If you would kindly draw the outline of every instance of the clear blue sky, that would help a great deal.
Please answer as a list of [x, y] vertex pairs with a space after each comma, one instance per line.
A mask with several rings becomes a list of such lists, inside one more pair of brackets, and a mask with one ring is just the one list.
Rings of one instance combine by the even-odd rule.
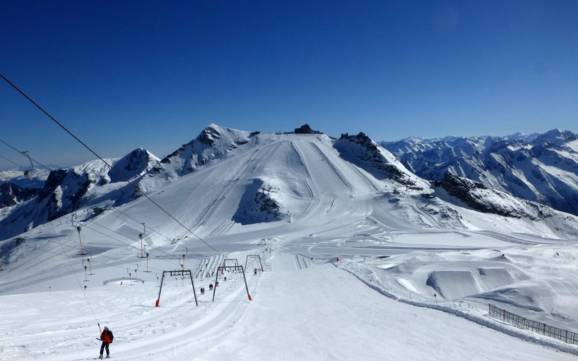
[[[411, 136], [476, 135], [542, 131], [554, 127], [578, 131], [578, 0], [470, 1], [254, 1], [46, 1], [0, 1], [0, 69], [106, 156], [120, 156], [141, 145], [162, 156], [195, 137], [206, 124], [213, 122], [240, 129], [273, 131], [289, 130], [305, 122], [332, 135], [363, 130], [376, 140], [390, 140]], [[68, 164], [92, 158], [9, 88], [0, 83], [0, 137], [31, 152], [37, 158], [48, 163]], [[18, 158], [0, 145], [0, 155]], [[0, 167], [8, 165], [0, 158]]]

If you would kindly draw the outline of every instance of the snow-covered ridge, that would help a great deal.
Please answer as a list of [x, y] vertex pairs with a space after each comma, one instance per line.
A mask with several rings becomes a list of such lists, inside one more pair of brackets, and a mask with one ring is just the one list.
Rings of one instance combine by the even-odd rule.
[[161, 160], [161, 165], [158, 169], [158, 172], [165, 172], [170, 176], [181, 176], [189, 173], [208, 163], [212, 160], [220, 158], [224, 156], [231, 150], [241, 145], [248, 143], [252, 133], [245, 131], [222, 127], [216, 124], [212, 123], [201, 132], [198, 137], [188, 143], [183, 145], [178, 149]]
[[[180, 183], [198, 171], [208, 169], [219, 174], [221, 168], [232, 171], [237, 161], [245, 165], [237, 171], [242, 173], [231, 178], [230, 183], [224, 185], [236, 203], [229, 204], [228, 220], [233, 223], [250, 224], [288, 220], [306, 209], [308, 203], [319, 197], [329, 200], [348, 193], [352, 198], [359, 194], [374, 195], [383, 192], [395, 192], [389, 202], [399, 202], [399, 212], [410, 220], [433, 227], [450, 224], [464, 228], [460, 207], [464, 205], [470, 209], [533, 221], [553, 217], [554, 221], [546, 220], [546, 227], [560, 227], [556, 234], [575, 234], [573, 219], [566, 220], [548, 208], [520, 200], [487, 186], [458, 187], [456, 182], [441, 182], [439, 189], [446, 188], [445, 193], [435, 192], [430, 183], [411, 172], [391, 152], [379, 145], [363, 132], [356, 135], [344, 134], [337, 140], [304, 125], [293, 132], [270, 134], [238, 130], [210, 124], [194, 139], [160, 160], [144, 149], [138, 148], [120, 159], [109, 160], [114, 166], [109, 170], [99, 159], [71, 168], [51, 172], [37, 197], [14, 207], [0, 216], [0, 238], [10, 237], [80, 209], [85, 209], [87, 216], [99, 214], [104, 210], [132, 201], [145, 193], [157, 192], [175, 182]], [[481, 137], [474, 139], [447, 138], [456, 144], [462, 144], [462, 154], [478, 154], [485, 149], [495, 149], [497, 142]], [[565, 132], [553, 132], [531, 139], [549, 139], [550, 143], [560, 144], [572, 137]], [[424, 148], [422, 139], [410, 139], [407, 146]], [[208, 215], [199, 215], [200, 220], [210, 216], [216, 206], [208, 205]], [[418, 215], [411, 209], [417, 206], [428, 215]], [[206, 175], [208, 181], [217, 182], [221, 176]], [[516, 136], [507, 138], [517, 142], [530, 138]], [[192, 201], [196, 204], [204, 204], [203, 195]], [[312, 183], [322, 183], [316, 193]], [[431, 200], [425, 204], [419, 194]], [[565, 152], [571, 152], [573, 147], [567, 146]], [[462, 193], [451, 192], [462, 188]], [[406, 197], [417, 196], [415, 200]], [[182, 189], [184, 194], [190, 189]], [[496, 162], [502, 161], [494, 156]]]
[[49, 173], [41, 188], [29, 197], [21, 199], [20, 202], [12, 202], [13, 208], [0, 219], [0, 239], [11, 237], [40, 225], [68, 214], [82, 208], [92, 209], [88, 214], [99, 213], [104, 209], [130, 201], [139, 196], [137, 180], [160, 163], [158, 158], [148, 151], [139, 148], [132, 151], [120, 159], [106, 159], [108, 163], [113, 165], [111, 169], [100, 160], [93, 160], [71, 168], [54, 170]]
[[[91, 303], [100, 323], [113, 326], [119, 341], [112, 357], [132, 360], [163, 357], [169, 352], [173, 360], [188, 360], [192, 354], [211, 360], [234, 354], [267, 361], [279, 349], [295, 359], [326, 359], [329, 350], [340, 359], [379, 359], [390, 355], [393, 343], [401, 356], [412, 351], [412, 359], [449, 359], [444, 352], [435, 353], [439, 343], [459, 352], [452, 355], [460, 360], [491, 351], [491, 360], [500, 360], [516, 345], [520, 360], [549, 360], [561, 355], [520, 341], [438, 311], [422, 309], [386, 299], [335, 266], [341, 263], [363, 280], [368, 275], [383, 290], [441, 309], [451, 302], [469, 302], [483, 307], [459, 311], [464, 315], [484, 319], [488, 302], [505, 303], [553, 320], [573, 317], [575, 307], [563, 307], [571, 302], [576, 253], [569, 247], [578, 230], [577, 217], [560, 212], [534, 213], [527, 202], [466, 179], [453, 179], [459, 191], [432, 186], [402, 165], [395, 157], [364, 134], [337, 139], [306, 129], [285, 133], [249, 133], [211, 125], [198, 137], [159, 163], [143, 149], [116, 161], [113, 174], [97, 162], [52, 173], [42, 196], [14, 207], [0, 229], [29, 230], [0, 242], [0, 255], [4, 269], [0, 282], [0, 298], [7, 317], [0, 325], [0, 335], [7, 345], [0, 351], [10, 359], [84, 360], [96, 350], [86, 340], [93, 340], [96, 328], [85, 303]], [[237, 258], [242, 265], [246, 255], [261, 254], [267, 274], [248, 272], [246, 280], [254, 301], [248, 301], [243, 279], [237, 272], [226, 273], [227, 281], [220, 282], [215, 304], [207, 292], [200, 297], [196, 308], [190, 288], [177, 279], [166, 280], [160, 309], [153, 308], [162, 270], [191, 268], [198, 290], [214, 282], [214, 269], [226, 258]], [[64, 214], [73, 208], [82, 231], [78, 233], [68, 216], [49, 220], [50, 211]], [[66, 338], [71, 347], [54, 347], [54, 333]], [[283, 337], [266, 349], [272, 330]], [[31, 323], [21, 334], [12, 332], [24, 320]], [[548, 252], [533, 252], [531, 246], [549, 244]], [[89, 260], [78, 256], [81, 238]], [[141, 241], [151, 258], [139, 258]], [[430, 346], [415, 348], [415, 340], [427, 340]], [[149, 198], [177, 219], [178, 223], [159, 210]], [[395, 337], [403, 332], [413, 338]], [[312, 335], [321, 342], [310, 344]]]

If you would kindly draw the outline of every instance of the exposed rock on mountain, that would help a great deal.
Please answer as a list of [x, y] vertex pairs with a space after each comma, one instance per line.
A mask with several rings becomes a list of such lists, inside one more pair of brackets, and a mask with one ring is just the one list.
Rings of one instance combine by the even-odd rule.
[[447, 172], [482, 183], [487, 187], [507, 192], [517, 197], [545, 204], [562, 211], [578, 214], [578, 136], [571, 132], [554, 129], [543, 134], [523, 135], [518, 134], [505, 137], [450, 137], [438, 139], [429, 139], [410, 138], [396, 142], [381, 143], [399, 158], [406, 167], [421, 177], [432, 180], [442, 180]]
[[118, 160], [108, 160], [112, 165], [111, 169], [100, 160], [91, 161], [72, 168], [55, 170], [50, 172], [42, 188], [36, 191], [34, 195], [28, 198], [26, 202], [16, 205], [12, 211], [0, 219], [0, 239], [12, 236], [44, 223], [48, 222], [84, 207], [95, 207], [102, 209], [123, 204], [140, 196], [137, 180], [149, 170], [158, 165], [158, 160], [154, 155], [143, 149], [136, 149]]
[[403, 166], [390, 152], [378, 145], [364, 133], [361, 132], [356, 135], [342, 134], [340, 138], [334, 143], [334, 147], [339, 151], [341, 157], [361, 167], [378, 179], [389, 179], [394, 180], [399, 183], [411, 187], [415, 187], [419, 189], [427, 187], [427, 184], [414, 175]]
[[39, 190], [35, 188], [24, 188], [17, 185], [9, 182], [0, 183], [0, 208], [6, 207], [13, 206], [21, 202], [31, 199], [39, 193]]
[[297, 134], [321, 134], [321, 132], [319, 131], [314, 130], [308, 125], [310, 124], [305, 124], [298, 128], [295, 128], [294, 133]]
[[457, 198], [462, 201], [468, 206], [479, 211], [489, 213], [493, 213], [509, 217], [521, 218], [525, 217], [534, 220], [553, 215], [547, 207], [536, 203], [518, 199], [504, 192], [498, 190], [490, 189], [481, 183], [472, 181], [468, 179], [459, 177], [447, 172], [445, 176], [441, 181], [436, 182], [437, 185], [443, 188], [448, 194]]
[[272, 186], [267, 184], [262, 179], [254, 179], [251, 185], [246, 190], [242, 198], [238, 210], [232, 219], [241, 224], [249, 224], [273, 221], [281, 219], [283, 215], [281, 210], [281, 206], [275, 198], [275, 194], [279, 191]]

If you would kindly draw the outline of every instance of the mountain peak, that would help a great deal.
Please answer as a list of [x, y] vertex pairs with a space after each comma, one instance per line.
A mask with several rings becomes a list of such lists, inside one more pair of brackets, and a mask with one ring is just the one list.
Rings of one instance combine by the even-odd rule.
[[108, 173], [111, 182], [126, 181], [141, 175], [149, 170], [159, 163], [159, 159], [154, 154], [143, 148], [136, 148], [123, 157], [116, 161], [115, 161], [113, 166]]
[[535, 138], [533, 143], [536, 145], [542, 145], [546, 143], [557, 145], [561, 145], [563, 143], [577, 139], [577, 135], [569, 131], [565, 130], [561, 130], [557, 128], [554, 128], [542, 134]]

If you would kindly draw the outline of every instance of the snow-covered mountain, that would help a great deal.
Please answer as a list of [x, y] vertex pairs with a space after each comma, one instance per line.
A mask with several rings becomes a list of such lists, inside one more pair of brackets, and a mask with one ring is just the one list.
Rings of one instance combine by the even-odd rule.
[[[73, 168], [51, 171], [42, 188], [23, 202], [11, 202], [9, 197], [5, 197], [12, 208], [4, 212], [0, 224], [0, 238], [11, 237], [44, 223], [77, 211], [86, 220], [111, 207], [116, 207], [139, 197], [145, 192], [156, 192], [203, 169], [235, 169], [234, 165], [242, 159], [243, 168], [223, 186], [234, 202], [228, 204], [229, 210], [217, 222], [244, 225], [285, 220], [303, 212], [313, 197], [310, 177], [325, 184], [318, 192], [318, 197], [336, 199], [338, 194], [385, 194], [391, 204], [395, 204], [415, 222], [433, 227], [450, 224], [462, 228], [466, 227], [461, 213], [466, 209], [532, 221], [541, 221], [556, 234], [576, 234], [575, 220], [548, 207], [516, 198], [503, 191], [459, 177], [444, 176], [434, 185], [408, 170], [416, 168], [406, 158], [407, 168], [390, 152], [363, 133], [355, 135], [344, 134], [335, 139], [304, 126], [291, 133], [269, 134], [232, 129], [210, 124], [197, 137], [159, 161], [154, 155], [143, 149], [137, 149], [117, 160], [111, 160], [114, 166], [110, 170], [98, 159]], [[494, 138], [453, 139], [443, 142], [454, 148], [442, 151], [474, 156], [488, 149], [496, 151], [502, 148]], [[530, 139], [538, 144], [546, 143], [572, 152], [569, 133], [550, 134], [528, 137], [519, 136], [511, 137], [506, 150], [512, 152], [514, 142], [520, 149]], [[208, 201], [206, 191], [194, 203], [207, 204], [209, 215], [199, 213], [200, 227], [206, 228], [214, 200]], [[408, 139], [414, 149], [428, 148], [433, 151], [433, 143]], [[324, 162], [308, 164], [305, 153], [311, 151]], [[395, 152], [405, 146], [403, 156], [411, 155], [407, 143], [399, 143], [397, 148], [390, 146]], [[202, 182], [221, 182], [223, 177], [208, 174]], [[10, 189], [5, 193], [22, 195], [21, 191]], [[190, 189], [203, 187], [193, 182]], [[419, 212], [410, 211], [415, 206]], [[184, 193], [192, 192], [183, 188]]]
[[37, 169], [26, 172], [18, 170], [0, 171], [0, 209], [13, 206], [24, 201], [26, 201], [38, 195], [44, 184], [49, 172], [41, 169]]
[[450, 137], [438, 139], [430, 139], [410, 138], [395, 142], [382, 142], [383, 146], [396, 155], [407, 168], [419, 176], [431, 180], [442, 180], [447, 172], [482, 183], [487, 187], [509, 193], [520, 198], [545, 204], [562, 211], [578, 214], [578, 135], [571, 132], [554, 129], [542, 134], [522, 135], [518, 134], [505, 137]]
[[94, 160], [72, 168], [54, 170], [49, 173], [41, 188], [26, 190], [20, 188], [9, 180], [0, 185], [0, 189], [8, 188], [6, 192], [1, 195], [6, 201], [6, 206], [12, 206], [9, 210], [5, 210], [0, 218], [0, 239], [14, 236], [40, 225], [83, 208], [84, 218], [98, 214], [107, 208], [119, 205], [139, 197], [138, 179], [159, 164], [158, 157], [141, 148], [132, 151], [121, 159], [106, 160], [113, 165], [111, 169], [100, 160]]
[[[120, 341], [113, 357], [130, 361], [169, 355], [173, 360], [188, 360], [192, 354], [213, 361], [240, 354], [242, 359], [270, 360], [273, 351], [293, 359], [327, 359], [328, 349], [340, 359], [381, 359], [395, 346], [397, 356], [412, 353], [411, 359], [448, 359], [446, 352], [435, 353], [440, 343], [452, 349], [456, 360], [468, 359], [480, 352], [496, 361], [515, 348], [517, 360], [567, 359], [552, 351], [494, 332], [499, 329], [526, 339], [533, 337], [487, 318], [488, 302], [565, 328], [578, 327], [573, 299], [577, 284], [573, 277], [577, 256], [575, 240], [578, 235], [578, 217], [462, 177], [447, 175], [433, 183], [417, 175], [366, 134], [344, 135], [337, 139], [303, 126], [286, 133], [247, 132], [210, 124], [200, 135], [160, 161], [142, 149], [113, 162], [111, 171], [96, 161], [50, 173], [36, 197], [2, 209], [0, 224], [0, 299], [5, 311], [0, 327], [1, 353], [11, 360], [74, 360], [91, 358], [96, 323], [111, 325]], [[207, 289], [221, 276], [215, 304], [208, 293], [198, 293], [198, 309], [189, 286], [183, 279], [165, 278], [160, 309], [154, 307], [163, 270], [191, 269], [196, 286]], [[254, 255], [261, 255], [266, 274], [262, 274], [249, 264], [245, 282], [239, 272], [219, 274], [217, 266], [235, 258], [242, 264]], [[54, 347], [54, 333], [67, 340], [71, 347]], [[430, 339], [426, 352], [414, 347], [415, 339]], [[69, 222], [73, 211], [81, 231]], [[538, 342], [562, 349], [559, 345], [540, 338]], [[282, 337], [271, 345], [270, 331]], [[312, 337], [319, 341], [301, 353]], [[25, 320], [28, 327], [13, 332]], [[395, 337], [401, 333], [415, 335], [411, 338]], [[150, 257], [140, 258], [144, 247]], [[383, 340], [389, 340], [384, 353]]]
[[203, 129], [199, 136], [162, 159], [159, 169], [165, 172], [172, 177], [185, 175], [195, 170], [213, 160], [223, 157], [230, 151], [241, 145], [246, 144], [254, 133], [221, 127], [214, 123]]

